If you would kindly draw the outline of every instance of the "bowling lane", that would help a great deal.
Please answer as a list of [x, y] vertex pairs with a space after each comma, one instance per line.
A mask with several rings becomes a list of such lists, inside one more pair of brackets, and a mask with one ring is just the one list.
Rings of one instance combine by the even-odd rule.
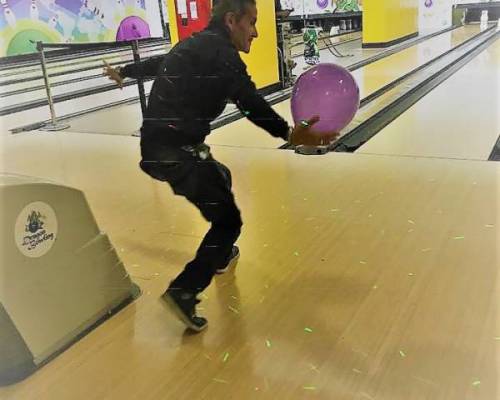
[[[134, 98], [138, 96], [137, 85], [132, 85], [120, 90], [114, 90], [74, 99], [58, 103], [54, 105], [57, 116], [65, 116], [76, 112], [99, 107], [103, 107], [112, 103]], [[96, 129], [89, 129], [90, 127], [84, 119], [90, 115], [85, 115], [82, 119], [81, 123], [91, 131], [97, 131], [103, 133], [111, 133], [108, 128], [111, 127], [123, 127], [130, 123], [127, 128], [130, 135], [136, 132], [140, 126], [140, 122], [137, 122], [137, 115], [140, 115], [140, 106], [136, 102], [137, 114], [129, 115], [113, 109], [115, 111], [109, 111], [107, 116], [101, 116], [96, 117], [92, 114], [91, 121], [108, 121], [103, 130], [100, 126], [93, 127]], [[9, 134], [8, 130], [24, 126], [37, 121], [44, 121], [50, 119], [49, 110], [47, 106], [43, 106], [3, 116], [2, 121], [0, 135], [5, 134]], [[145, 89], [149, 92], [152, 82], [145, 83]], [[5, 106], [4, 99], [0, 99], [0, 106]], [[70, 121], [71, 126], [74, 121]], [[119, 125], [116, 121], [120, 121]]]
[[[380, 87], [410, 70], [421, 64], [426, 62], [433, 57], [479, 32], [479, 28], [475, 26], [466, 26], [440, 35], [387, 58], [380, 60], [375, 63], [355, 72], [363, 94], [367, 95]], [[283, 144], [282, 140], [274, 138], [257, 128], [252, 127], [250, 122], [241, 120], [231, 124], [231, 129], [225, 130], [215, 130], [206, 142], [213, 145], [223, 145], [243, 147], [252, 147], [275, 148]], [[77, 125], [76, 130], [83, 132], [104, 133], [113, 133], [113, 126], [108, 126], [110, 122], [116, 119], [109, 113], [104, 119], [105, 123], [99, 118], [97, 126], [85, 117], [80, 121], [72, 121]], [[123, 129], [119, 129], [118, 134], [131, 133], [135, 130], [134, 126], [138, 126], [136, 115], [132, 116], [126, 115], [119, 108], [112, 112], [118, 119], [131, 122], [130, 129], [128, 124], [123, 125]], [[278, 113], [291, 122], [290, 105], [289, 100], [274, 106]], [[58, 104], [58, 108], [64, 108], [63, 104]], [[369, 69], [366, 73], [364, 69]]]
[[371, 139], [356, 152], [367, 153], [480, 160], [487, 160], [500, 132], [500, 40], [498, 40], [481, 53], [454, 75], [431, 92]]
[[[424, 64], [479, 33], [481, 28], [477, 25], [468, 25], [444, 33], [368, 65], [353, 72], [355, 78], [360, 88], [361, 99], [365, 97], [416, 68]], [[239, 124], [244, 124], [249, 122], [238, 121], [234, 130], [217, 130], [208, 138], [207, 142], [216, 145], [263, 147], [274, 147], [282, 143], [261, 133], [259, 129], [247, 132], [243, 135], [234, 134], [234, 131], [240, 132]], [[289, 99], [275, 106], [276, 110], [287, 120], [292, 121]]]
[[[389, 49], [393, 49], [410, 43], [420, 38], [417, 38], [389, 48], [362, 48], [359, 41], [352, 42], [343, 44], [333, 43], [343, 55], [350, 55], [347, 57], [338, 57], [333, 54], [327, 49], [321, 50], [320, 53], [320, 61], [333, 63], [347, 67], [370, 57], [377, 55], [386, 51]], [[467, 30], [471, 29], [478, 33], [480, 30], [478, 26], [475, 26], [475, 30], [473, 26], [467, 26], [454, 29], [453, 31], [445, 32], [438, 35], [435, 37], [440, 37], [444, 35], [449, 38], [450, 36], [458, 37], [463, 34], [465, 27]], [[303, 56], [298, 57], [294, 57], [294, 61], [298, 63], [294, 70], [295, 74], [299, 75], [311, 67], [305, 64]], [[430, 40], [429, 38], [426, 42]]]
[[[121, 55], [119, 54], [108, 57], [101, 55], [97, 57], [87, 58], [76, 61], [74, 60], [67, 63], [63, 62], [49, 64], [49, 74], [65, 73], [64, 75], [52, 76], [50, 80], [52, 87], [52, 96], [62, 95], [67, 93], [91, 88], [110, 83], [110, 81], [102, 75], [103, 59], [111, 63], [115, 62], [130, 63], [132, 60], [131, 55]], [[25, 74], [9, 76], [3, 83], [0, 83], [0, 102], [2, 107], [16, 105], [20, 105], [35, 100], [46, 100], [46, 93], [39, 65], [37, 68], [29, 67], [33, 70], [37, 70], [39, 72], [29, 72]], [[21, 78], [31, 78], [38, 78], [25, 82], [6, 84], [7, 80], [11, 82]], [[149, 53], [152, 55], [165, 53], [157, 49], [156, 53]], [[93, 68], [88, 70], [79, 70], [79, 68]]]
[[[132, 105], [104, 111], [88, 116], [71, 120], [72, 129], [81, 132], [115, 134], [122, 135], [131, 135], [140, 124], [140, 114], [138, 109], [134, 111]], [[214, 145], [223, 145], [241, 147], [277, 148], [284, 143], [282, 140], [274, 138], [257, 128], [250, 128], [249, 122], [240, 120], [230, 124], [231, 128], [227, 130], [214, 130], [213, 134], [208, 137], [207, 143]], [[420, 52], [428, 54], [420, 61], [425, 62], [441, 51], [447, 51], [451, 45], [455, 45], [479, 32], [479, 28], [474, 26], [467, 26], [440, 35], [432, 40], [427, 49]], [[397, 68], [387, 67], [387, 63], [384, 63], [385, 67], [377, 68], [371, 73], [364, 77], [360, 76], [371, 90], [378, 89], [377, 85], [383, 85], [393, 77], [394, 79], [404, 73], [398, 70], [400, 61]], [[290, 101], [285, 101], [274, 106], [275, 111], [291, 122]], [[336, 62], [346, 66], [361, 60], [357, 57], [337, 59]], [[363, 53], [363, 57], [366, 58], [374, 54], [373, 49], [358, 49]], [[415, 67], [411, 58], [406, 62], [405, 71]], [[377, 73], [384, 74], [384, 80], [377, 79]], [[369, 83], [370, 79], [377, 80], [373, 85]], [[391, 71], [393, 75], [387, 75], [387, 70]], [[442, 46], [437, 46], [435, 42], [440, 42]], [[396, 54], [388, 58], [395, 59]], [[353, 46], [352, 42], [345, 47]], [[422, 49], [423, 43], [418, 46]], [[121, 121], [117, 125], [116, 121]], [[356, 46], [360, 47], [358, 42]]]
[[[90, 54], [85, 57], [70, 58], [77, 55], [68, 56], [70, 59], [64, 59], [60, 57], [55, 60], [49, 57], [48, 62], [49, 69], [55, 69], [59, 72], [73, 70], [78, 67], [85, 67], [94, 64], [101, 67], [103, 58], [111, 62], [131, 62], [133, 59], [132, 53], [130, 49], [121, 50], [111, 49], [109, 52], [101, 52], [97, 54]], [[4, 83], [19, 78], [27, 78], [40, 76], [41, 72], [39, 61], [28, 65], [13, 65], [0, 70], [0, 83]], [[140, 49], [140, 54], [142, 58], [150, 57], [155, 55], [164, 53], [170, 49], [170, 44], [161, 44], [161, 45], [142, 47]]]
[[480, 33], [480, 27], [477, 25], [467, 25], [450, 31], [449, 31], [375, 62], [353, 72], [355, 78], [359, 85], [361, 98], [363, 98], [369, 95], [398, 78], [439, 56], [439, 55], [464, 42], [470, 38]]

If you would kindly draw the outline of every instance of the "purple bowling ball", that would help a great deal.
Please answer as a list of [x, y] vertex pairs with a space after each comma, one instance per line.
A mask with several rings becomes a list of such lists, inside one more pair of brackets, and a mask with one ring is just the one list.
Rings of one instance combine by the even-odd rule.
[[317, 0], [317, 4], [319, 8], [324, 9], [328, 6], [329, 2], [329, 0]]
[[148, 38], [151, 36], [149, 27], [148, 23], [141, 18], [136, 16], [131, 16], [126, 18], [121, 22], [117, 31], [116, 37], [116, 41], [126, 41], [139, 39], [144, 38]]
[[360, 97], [359, 88], [354, 78], [348, 70], [340, 66], [329, 63], [321, 63], [303, 73], [298, 79], [292, 91], [291, 106], [292, 114], [295, 124], [299, 124], [302, 120], [307, 120], [316, 115], [320, 116], [320, 121], [314, 125], [314, 130], [321, 133], [339, 132], [351, 122], [359, 107]]

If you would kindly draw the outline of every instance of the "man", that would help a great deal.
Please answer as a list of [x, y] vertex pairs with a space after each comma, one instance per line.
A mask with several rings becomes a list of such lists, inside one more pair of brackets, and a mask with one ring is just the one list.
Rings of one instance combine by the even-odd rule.
[[310, 126], [319, 120], [315, 117], [292, 130], [258, 93], [238, 52], [249, 53], [252, 41], [259, 36], [256, 29], [257, 11], [255, 0], [220, 0], [214, 5], [211, 22], [205, 30], [179, 43], [165, 56], [148, 60], [138, 65], [131, 64], [117, 70], [106, 65], [104, 74], [121, 85], [124, 77], [156, 76], [151, 92], [141, 132], [141, 169], [155, 179], [168, 182], [175, 194], [183, 196], [196, 206], [211, 226], [198, 249], [195, 257], [170, 284], [163, 297], [180, 319], [193, 331], [200, 331], [207, 327], [207, 320], [196, 315], [195, 306], [199, 301], [196, 296], [208, 286], [215, 273], [223, 273], [236, 262], [240, 252], [234, 244], [240, 233], [242, 221], [231, 190], [231, 175], [229, 170], [213, 158], [203, 140], [210, 132], [210, 123], [223, 112], [227, 99], [231, 99], [251, 121], [274, 136], [289, 140], [294, 144], [316, 144], [333, 140], [338, 135], [320, 136], [310, 130]]

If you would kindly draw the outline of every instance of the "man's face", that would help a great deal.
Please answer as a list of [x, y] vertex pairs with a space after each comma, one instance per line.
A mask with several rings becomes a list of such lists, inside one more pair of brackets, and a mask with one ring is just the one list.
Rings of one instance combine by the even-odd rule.
[[226, 24], [229, 28], [231, 40], [237, 50], [245, 53], [249, 53], [253, 39], [258, 37], [256, 26], [257, 18], [257, 9], [255, 5], [251, 4], [246, 6], [246, 12], [238, 19], [236, 14], [232, 13], [228, 13], [226, 20]]

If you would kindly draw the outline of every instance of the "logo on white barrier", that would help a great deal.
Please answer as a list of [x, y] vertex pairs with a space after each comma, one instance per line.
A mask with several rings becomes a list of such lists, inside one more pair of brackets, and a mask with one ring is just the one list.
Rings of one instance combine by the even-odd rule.
[[56, 239], [58, 227], [56, 215], [52, 207], [44, 202], [34, 202], [27, 205], [17, 217], [15, 229], [15, 238], [18, 249], [26, 256], [36, 258], [45, 255], [52, 247]]

